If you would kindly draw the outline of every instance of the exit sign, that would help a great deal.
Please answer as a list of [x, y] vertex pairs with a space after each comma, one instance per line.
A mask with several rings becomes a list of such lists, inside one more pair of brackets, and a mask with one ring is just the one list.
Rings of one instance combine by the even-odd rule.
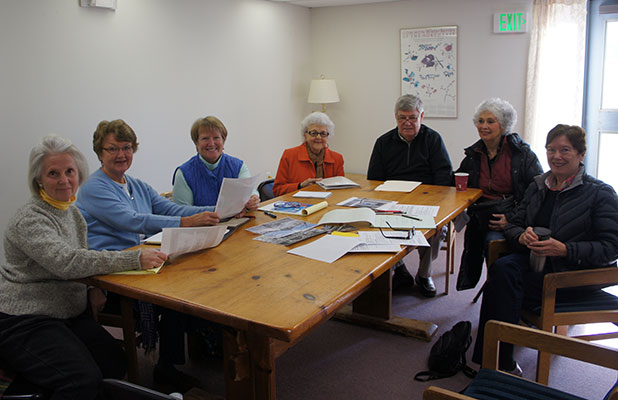
[[511, 12], [500, 12], [494, 14], [494, 33], [520, 33], [527, 32], [527, 24], [528, 26], [527, 17], [527, 13], [523, 11], [513, 11]]

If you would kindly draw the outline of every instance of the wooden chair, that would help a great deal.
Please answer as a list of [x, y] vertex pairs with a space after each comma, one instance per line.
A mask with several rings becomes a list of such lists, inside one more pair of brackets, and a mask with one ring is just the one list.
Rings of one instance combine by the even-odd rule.
[[[601, 290], [597, 290], [586, 296], [578, 298], [576, 302], [556, 302], [556, 295], [557, 289], [595, 285], [602, 285], [609, 286], [618, 284], [618, 268], [614, 267], [553, 273], [546, 274], [544, 279], [541, 305], [532, 309], [522, 309], [522, 319], [540, 329], [549, 332], [555, 332], [566, 336], [568, 325], [608, 322], [618, 324], [618, 297], [612, 295]], [[544, 384], [548, 384], [550, 363], [550, 355], [541, 351], [538, 356], [537, 369], [537, 381]], [[506, 240], [491, 241], [489, 247], [488, 262], [489, 268], [502, 255], [509, 252]], [[618, 337], [618, 332], [614, 332], [580, 336], [575, 337], [585, 340], [599, 340]]]
[[101, 325], [106, 326], [122, 328], [123, 338], [119, 340], [124, 347], [127, 358], [128, 365], [127, 370], [127, 380], [134, 383], [139, 383], [139, 378], [137, 354], [136, 341], [136, 321], [133, 312], [133, 305], [131, 299], [124, 297], [120, 297], [120, 313], [115, 313], [111, 312], [98, 314], [97, 320]]
[[[482, 365], [482, 369], [462, 394], [433, 386], [428, 387], [423, 394], [423, 400], [466, 399], [482, 398], [487, 399], [502, 399], [507, 398], [506, 393], [509, 399], [530, 399], [547, 398], [556, 399], [573, 398], [566, 393], [540, 383], [536, 383], [498, 370], [498, 350], [500, 341], [531, 348], [545, 352], [559, 355], [612, 369], [618, 371], [618, 350], [591, 343], [578, 339], [498, 321], [489, 321], [486, 325]], [[610, 400], [618, 400], [618, 381], [611, 389], [606, 398]]]
[[445, 294], [449, 294], [450, 279], [450, 275], [454, 274], [455, 266], [455, 257], [456, 237], [456, 233], [454, 221], [448, 222], [445, 242], [442, 245], [441, 250], [446, 251], [446, 266], [445, 289]]

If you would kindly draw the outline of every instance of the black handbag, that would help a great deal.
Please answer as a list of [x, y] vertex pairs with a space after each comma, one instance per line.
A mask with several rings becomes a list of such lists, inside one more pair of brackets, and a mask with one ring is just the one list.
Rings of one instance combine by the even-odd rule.
[[489, 224], [489, 220], [493, 218], [491, 214], [505, 214], [512, 210], [515, 206], [515, 200], [513, 195], [511, 195], [503, 198], [492, 200], [481, 201], [469, 206], [467, 212], [471, 219], [476, 217], [479, 227], [487, 228]]

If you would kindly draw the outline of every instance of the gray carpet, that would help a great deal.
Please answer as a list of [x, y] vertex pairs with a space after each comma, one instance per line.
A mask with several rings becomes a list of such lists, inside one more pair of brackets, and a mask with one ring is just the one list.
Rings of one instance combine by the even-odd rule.
[[[415, 373], [425, 369], [429, 351], [436, 338], [460, 320], [470, 320], [473, 324], [473, 338], [475, 338], [480, 304], [471, 304], [477, 289], [460, 292], [455, 291], [455, 275], [451, 275], [450, 295], [444, 297], [445, 252], [441, 250], [439, 258], [434, 262], [434, 279], [438, 289], [438, 296], [432, 299], [422, 298], [416, 289], [409, 288], [396, 291], [393, 300], [393, 310], [396, 315], [434, 322], [439, 326], [439, 330], [430, 343], [398, 335], [355, 326], [332, 320], [324, 324], [277, 360], [277, 399], [421, 399], [423, 390], [431, 384], [458, 391], [466, 387], [470, 380], [461, 373], [453, 377], [424, 383], [412, 380]], [[616, 380], [616, 372], [566, 359], [553, 357], [550, 385], [588, 399], [602, 399], [606, 392]], [[190, 361], [181, 369], [201, 379], [204, 387], [208, 392], [217, 395], [225, 395], [221, 361]], [[528, 349], [516, 349], [516, 358], [524, 371], [524, 377], [534, 380], [536, 353]], [[152, 382], [152, 358], [140, 357], [141, 383], [148, 387], [166, 390]], [[412, 252], [405, 260], [410, 271], [414, 276], [418, 263], [418, 252]], [[456, 264], [458, 265], [462, 248], [463, 234], [458, 234]], [[618, 347], [617, 341], [606, 341], [602, 344]], [[571, 330], [583, 330], [583, 326], [574, 326]], [[471, 348], [468, 352], [468, 361], [472, 352]], [[471, 364], [476, 370], [479, 365]]]

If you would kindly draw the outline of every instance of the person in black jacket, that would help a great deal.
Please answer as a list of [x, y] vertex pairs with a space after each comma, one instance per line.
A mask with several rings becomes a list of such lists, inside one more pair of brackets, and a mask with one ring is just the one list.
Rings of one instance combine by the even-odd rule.
[[517, 133], [511, 132], [517, 120], [517, 114], [510, 102], [497, 98], [491, 98], [480, 103], [477, 107], [472, 121], [477, 128], [480, 139], [470, 147], [464, 149], [465, 157], [456, 172], [465, 172], [469, 174], [468, 187], [483, 189], [483, 194], [477, 203], [468, 209], [469, 220], [466, 230], [460, 270], [457, 282], [457, 290], [463, 290], [475, 287], [481, 275], [484, 253], [489, 241], [503, 239], [503, 230], [511, 217], [515, 207], [522, 199], [526, 189], [536, 176], [543, 172], [536, 155]]
[[[524, 197], [506, 227], [505, 236], [515, 253], [498, 259], [490, 269], [483, 296], [477, 337], [472, 360], [481, 364], [484, 326], [487, 321], [493, 319], [518, 324], [522, 306], [530, 307], [540, 304], [544, 273], [615, 266], [618, 258], [618, 197], [612, 187], [586, 174], [582, 163], [586, 150], [585, 131], [578, 126], [558, 125], [548, 133], [546, 144], [547, 158], [551, 171], [536, 177], [526, 191]], [[513, 345], [501, 344], [499, 368], [506, 371], [522, 372], [513, 358]], [[557, 292], [560, 297], [576, 299], [582, 292], [592, 288], [580, 287]], [[551, 230], [551, 238], [541, 241], [532, 227], [543, 227]], [[545, 257], [545, 265], [538, 271], [530, 264], [530, 253], [537, 257]]]
[[[440, 135], [435, 131], [422, 124], [424, 113], [424, 106], [420, 98], [412, 95], [403, 95], [396, 101], [395, 112], [397, 127], [379, 137], [376, 141], [370, 159], [367, 175], [368, 180], [405, 180], [421, 182], [425, 184], [450, 186], [452, 179], [452, 165], [445, 145]], [[420, 263], [418, 272], [414, 281], [403, 262], [398, 263], [394, 268], [395, 272], [394, 280], [405, 283], [417, 283], [422, 294], [427, 297], [432, 297], [436, 295], [436, 289], [431, 276], [431, 261], [437, 257], [440, 246], [440, 233], [429, 239], [431, 248], [419, 248]]]

